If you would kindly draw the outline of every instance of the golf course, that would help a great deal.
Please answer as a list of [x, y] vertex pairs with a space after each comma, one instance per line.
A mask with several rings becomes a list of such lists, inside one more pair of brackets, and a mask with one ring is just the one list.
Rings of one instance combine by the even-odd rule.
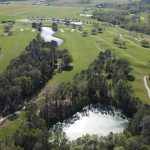
[[[65, 2], [65, 5], [62, 1], [60, 6], [59, 2], [56, 6], [46, 5], [34, 5], [30, 2], [12, 2], [9, 4], [4, 4], [0, 5], [0, 69], [0, 73], [3, 73], [8, 66], [10, 65], [12, 60], [16, 58], [25, 51], [25, 49], [29, 42], [35, 38], [39, 31], [33, 29], [30, 22], [24, 22], [20, 20], [35, 17], [45, 17], [61, 19], [68, 19], [76, 21], [83, 22], [83, 26], [80, 28], [74, 28], [61, 23], [57, 23], [58, 27], [58, 30], [55, 34], [56, 37], [64, 40], [64, 43], [57, 49], [67, 49], [73, 60], [72, 64], [73, 68], [71, 71], [66, 71], [58, 72], [49, 80], [45, 86], [34, 99], [34, 102], [40, 105], [44, 102], [44, 93], [50, 93], [56, 90], [59, 84], [63, 82], [68, 82], [72, 79], [75, 74], [80, 73], [81, 70], [87, 69], [90, 64], [96, 59], [100, 51], [111, 50], [114, 55], [118, 58], [122, 58], [127, 59], [130, 63], [133, 69], [132, 73], [136, 79], [134, 81], [129, 83], [133, 86], [135, 96], [139, 97], [142, 102], [146, 104], [150, 104], [150, 99], [144, 84], [143, 76], [149, 76], [150, 70], [150, 48], [145, 48], [141, 46], [141, 39], [143, 38], [148, 41], [150, 41], [150, 36], [143, 34], [141, 38], [141, 33], [137, 33], [135, 37], [135, 33], [129, 31], [113, 25], [98, 21], [96, 19], [79, 16], [79, 14], [84, 13], [83, 9], [85, 8], [85, 4], [75, 4], [79, 7], [72, 7], [70, 3]], [[25, 119], [24, 112], [21, 112], [16, 120], [8, 120], [0, 126], [0, 140], [3, 140], [4, 137], [10, 136], [14, 133], [21, 123], [21, 121]], [[8, 23], [7, 20], [16, 22], [11, 25], [12, 36], [6, 35], [4, 31]], [[125, 48], [121, 48], [113, 42], [113, 38], [117, 37], [125, 42]], [[102, 32], [95, 35], [94, 36], [91, 32], [95, 24], [101, 25]], [[52, 22], [48, 21], [43, 22], [43, 26], [51, 26]], [[82, 32], [87, 32], [89, 36], [83, 37]], [[93, 3], [87, 6], [91, 6], [96, 4], [98, 0], [94, 0]], [[141, 16], [147, 19], [147, 15], [143, 13]], [[148, 20], [144, 20], [145, 23]], [[123, 1], [126, 3], [126, 0]]]

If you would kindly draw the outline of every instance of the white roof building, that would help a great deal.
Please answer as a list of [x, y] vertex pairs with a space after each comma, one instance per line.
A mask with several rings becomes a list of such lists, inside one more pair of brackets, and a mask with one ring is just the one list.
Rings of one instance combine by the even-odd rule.
[[82, 26], [84, 24], [81, 22], [70, 22], [71, 25]]

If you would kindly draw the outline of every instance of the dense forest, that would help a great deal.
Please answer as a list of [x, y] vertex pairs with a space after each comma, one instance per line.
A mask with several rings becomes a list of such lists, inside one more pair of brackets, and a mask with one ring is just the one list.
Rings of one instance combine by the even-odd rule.
[[65, 70], [69, 70], [70, 68], [70, 63], [72, 62], [72, 58], [69, 54], [67, 50], [57, 50], [57, 42], [53, 41], [49, 43], [44, 42], [40, 35], [37, 35], [36, 39], [32, 40], [26, 48], [24, 52], [17, 58], [13, 59], [10, 64], [4, 72], [4, 73], [0, 74], [0, 115], [6, 116], [4, 115], [10, 114], [14, 112], [23, 106], [25, 102], [26, 102], [36, 95], [50, 78], [52, 78], [52, 77], [56, 71]]
[[[123, 59], [118, 59], [109, 51], [104, 52], [100, 52], [98, 59], [91, 64], [87, 70], [83, 70], [80, 74], [75, 75], [71, 83], [64, 83], [59, 86], [56, 92], [51, 95], [47, 97], [45, 106], [41, 108], [40, 116], [38, 113], [38, 108], [36, 104], [31, 102], [27, 104], [25, 111], [26, 116], [26, 120], [24, 120], [18, 130], [14, 134], [13, 136], [9, 138], [7, 137], [5, 141], [1, 141], [0, 145], [2, 150], [70, 150], [99, 150], [97, 149], [106, 150], [112, 150], [116, 149], [123, 150], [149, 150], [150, 132], [150, 106], [148, 105], [141, 104], [139, 100], [134, 95], [132, 88], [127, 81], [131, 81], [134, 79], [131, 73], [132, 69], [130, 66], [129, 62]], [[69, 116], [73, 113], [77, 111], [85, 105], [90, 103], [99, 103], [106, 106], [110, 105], [121, 109], [126, 116], [130, 116], [132, 118], [128, 126], [123, 133], [117, 134], [110, 133], [107, 137], [99, 137], [96, 135], [86, 135], [70, 142], [63, 131], [58, 129], [49, 131], [49, 127], [57, 121], [61, 121]], [[47, 115], [43, 116], [43, 112], [48, 110], [48, 107], [53, 109], [51, 115]], [[54, 113], [56, 120], [52, 117]], [[50, 105], [56, 106], [51, 108]]]
[[46, 121], [48, 125], [54, 124], [59, 121], [62, 121], [76, 112], [80, 110], [85, 106], [91, 104], [95, 104], [99, 103], [106, 106], [111, 105], [121, 109], [126, 116], [131, 117], [136, 111], [136, 107], [139, 102], [138, 98], [134, 97], [132, 89], [128, 83], [128, 81], [133, 81], [135, 77], [131, 74], [132, 70], [128, 61], [123, 59], [118, 59], [108, 50], [105, 52], [100, 52], [98, 59], [91, 64], [87, 70], [83, 70], [80, 74], [76, 74], [73, 79], [71, 83], [62, 83], [58, 88], [56, 92], [51, 95], [46, 99], [47, 103], [45, 105], [41, 110], [41, 115]]
[[[93, 13], [93, 17], [98, 20], [104, 22], [106, 22], [111, 23], [111, 24], [120, 26], [120, 27], [128, 30], [131, 31], [139, 32], [144, 33], [150, 35], [150, 17], [148, 17], [148, 21], [146, 22], [142, 22], [141, 20], [141, 16], [140, 18], [139, 13], [144, 12], [148, 13], [150, 9], [150, 3], [146, 1], [142, 1], [138, 2], [133, 2], [126, 4], [105, 3], [97, 5], [97, 6], [99, 9], [94, 10]], [[112, 8], [112, 10], [108, 11], [107, 11], [101, 8]], [[117, 11], [113, 11], [113, 9], [117, 9]]]

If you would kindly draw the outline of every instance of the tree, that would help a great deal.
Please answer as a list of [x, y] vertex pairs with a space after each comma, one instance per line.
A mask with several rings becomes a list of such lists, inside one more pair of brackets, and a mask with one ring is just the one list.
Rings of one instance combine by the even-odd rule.
[[126, 44], [125, 41], [123, 41], [122, 39], [118, 41], [119, 48], [126, 48], [125, 45]]
[[98, 29], [100, 27], [99, 23], [96, 22], [96, 24], [94, 21], [93, 26], [94, 28]]
[[58, 130], [50, 131], [50, 139], [49, 139], [52, 150], [61, 150], [59, 149], [64, 150], [69, 150], [70, 148], [69, 147], [69, 143], [68, 139], [66, 135], [63, 131], [56, 129]]
[[121, 133], [117, 135], [115, 139], [115, 140], [117, 146], [120, 146], [124, 147], [126, 143], [127, 139], [128, 138], [124, 135], [126, 134]]
[[28, 77], [24, 76], [22, 77], [18, 77], [14, 79], [14, 83], [16, 86], [20, 86], [22, 91], [22, 95], [27, 96], [29, 96], [33, 91], [34, 87], [33, 86], [33, 82], [31, 78], [32, 77]]
[[96, 29], [92, 29], [92, 31], [91, 29], [92, 35], [97, 35], [97, 30]]
[[65, 49], [61, 51], [60, 52], [58, 56], [58, 57], [60, 60], [60, 62], [59, 62], [61, 66], [60, 70], [61, 69], [69, 69], [70, 66], [73, 60], [71, 55], [69, 55], [69, 52]]
[[100, 27], [97, 29], [98, 33], [102, 33], [102, 28]]
[[146, 40], [142, 40], [141, 43], [142, 47], [149, 48], [150, 47], [150, 43]]
[[84, 3], [91, 3], [91, 0], [82, 0], [79, 2]]
[[126, 115], [131, 117], [136, 111], [137, 110], [136, 107], [137, 103], [136, 105], [136, 99], [135, 101], [132, 97], [133, 93], [132, 87], [129, 85], [124, 81], [122, 81], [120, 80], [115, 86], [115, 91], [114, 89], [115, 96], [115, 100], [116, 98], [118, 108], [122, 109], [123, 111]]
[[88, 35], [88, 32], [82, 32], [82, 36], [85, 37], [89, 36]]
[[113, 39], [113, 43], [116, 44], [118, 44], [119, 39], [120, 38], [115, 36]]
[[42, 22], [41, 21], [38, 25], [38, 31], [41, 31], [42, 26]]
[[138, 144], [136, 140], [134, 138], [130, 137], [131, 138], [127, 139], [125, 146], [125, 149], [128, 150], [134, 150], [138, 149]]
[[26, 113], [26, 117], [29, 122], [33, 121], [33, 120], [36, 116], [37, 111], [37, 107], [35, 103], [31, 102], [29, 103], [28, 103], [25, 109]]
[[4, 31], [5, 33], [9, 33], [11, 28], [11, 26], [12, 25], [8, 24], [4, 26]]
[[57, 23], [52, 23], [52, 29], [53, 31], [57, 31], [58, 29]]
[[142, 140], [143, 140], [145, 144], [149, 144], [150, 138], [150, 115], [146, 115], [146, 117], [145, 115], [141, 123], [142, 130], [141, 131]]
[[114, 37], [113, 39], [113, 43], [118, 45], [120, 49], [121, 48], [126, 48], [125, 45], [126, 44], [124, 40], [123, 39], [119, 39], [119, 37]]

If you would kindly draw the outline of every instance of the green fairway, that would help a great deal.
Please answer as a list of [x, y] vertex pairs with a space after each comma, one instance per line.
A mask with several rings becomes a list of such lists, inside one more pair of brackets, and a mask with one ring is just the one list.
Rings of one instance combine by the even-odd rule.
[[6, 20], [10, 19], [13, 20], [20, 19], [24, 19], [28, 17], [47, 17], [68, 18], [72, 17], [70, 18], [76, 17], [76, 14], [80, 12], [81, 12], [82, 8], [66, 7], [51, 6], [33, 5], [29, 5], [15, 4], [12, 4], [8, 5], [4, 5], [0, 6], [0, 20]]
[[95, 43], [94, 39], [90, 36], [86, 37], [87, 38], [82, 37], [82, 34], [77, 30], [76, 30], [73, 32], [71, 32], [71, 28], [67, 28], [63, 26], [62, 26], [65, 32], [64, 33], [59, 31], [59, 33], [57, 33], [58, 36], [63, 38], [65, 42], [61, 47], [66, 49], [69, 51], [73, 58], [73, 70], [69, 72], [64, 72], [56, 74], [53, 79], [49, 81], [48, 86], [45, 88], [49, 89], [49, 87], [53, 87], [55, 85], [60, 83], [61, 82], [70, 81], [75, 74], [80, 72], [81, 70], [86, 69], [91, 62], [97, 57], [99, 51], [94, 43]]
[[[62, 46], [61, 48], [67, 48], [72, 56], [74, 61], [73, 64], [74, 68], [72, 71], [68, 72], [57, 73], [54, 77], [54, 78], [49, 81], [44, 91], [50, 91], [55, 89], [59, 83], [63, 82], [70, 81], [74, 74], [79, 72], [83, 69], [87, 68], [88, 65], [96, 58], [98, 53], [100, 50], [109, 49], [113, 51], [116, 55], [117, 57], [124, 58], [128, 59], [134, 69], [133, 73], [135, 76], [135, 80], [136, 81], [132, 82], [135, 93], [144, 103], [150, 103], [150, 101], [148, 97], [147, 92], [144, 86], [143, 79], [144, 76], [149, 74], [149, 70], [148, 63], [150, 56], [150, 49], [148, 49], [141, 47], [140, 42], [129, 34], [130, 33], [126, 31], [116, 27], [104, 27], [105, 29], [103, 34], [99, 34], [95, 36], [91, 34], [91, 29], [92, 29], [91, 25], [85, 25], [84, 30], [88, 32], [90, 36], [86, 37], [82, 37], [81, 33], [77, 30], [74, 31], [76, 32], [71, 32], [71, 29], [62, 25], [58, 27], [61, 28], [66, 32], [60, 32], [60, 31], [56, 34], [60, 37], [63, 38], [65, 42]], [[117, 45], [113, 44], [113, 38], [116, 36], [121, 36], [122, 39], [126, 41], [126, 45], [127, 49], [120, 49]]]
[[[1, 24], [2, 29], [1, 27], [0, 34], [1, 34], [0, 41], [1, 54], [0, 59], [0, 72], [4, 71], [5, 68], [9, 65], [10, 61], [11, 60], [16, 57], [23, 51], [30, 41], [34, 38], [37, 33], [36, 32], [32, 32], [31, 25], [29, 26], [25, 26], [21, 24], [18, 23], [12, 26], [15, 26], [12, 28], [13, 32], [13, 34], [12, 36], [8, 36], [4, 34], [3, 30], [3, 26], [5, 25]], [[24, 29], [23, 30], [23, 31], [20, 30]]]
[[117, 56], [124, 58], [125, 58], [130, 61], [131, 64], [134, 69], [133, 73], [135, 76], [135, 80], [132, 84], [136, 95], [137, 96], [144, 102], [146, 103], [150, 103], [150, 99], [148, 97], [147, 92], [144, 86], [143, 78], [144, 76], [149, 74], [149, 71], [148, 62], [150, 58], [150, 49], [148, 49], [141, 47], [140, 43], [134, 39], [133, 39], [130, 37], [126, 36], [122, 36], [122, 38], [126, 41], [126, 45], [127, 49], [121, 49], [114, 45], [112, 40], [116, 33], [114, 31], [114, 34], [110, 28], [110, 32], [109, 30], [104, 33], [104, 34], [99, 36], [97, 39], [100, 47], [105, 49], [110, 48], [116, 55]]

